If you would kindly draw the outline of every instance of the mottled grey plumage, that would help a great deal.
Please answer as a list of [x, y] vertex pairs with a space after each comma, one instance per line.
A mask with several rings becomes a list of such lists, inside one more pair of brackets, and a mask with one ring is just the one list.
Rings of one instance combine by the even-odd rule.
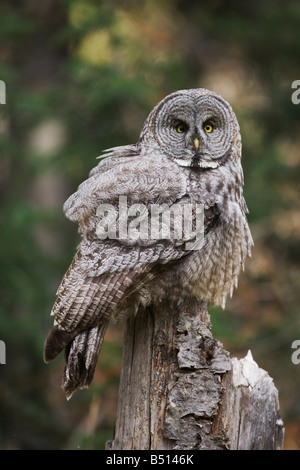
[[[103, 339], [109, 321], [135, 312], [140, 303], [158, 302], [163, 298], [179, 298], [183, 295], [195, 296], [211, 304], [225, 305], [226, 299], [237, 285], [238, 275], [253, 244], [246, 217], [247, 208], [242, 194], [243, 182], [243, 173], [241, 165], [241, 141], [238, 123], [230, 105], [215, 93], [204, 89], [193, 89], [175, 92], [164, 99], [153, 109], [146, 121], [137, 144], [118, 147], [106, 151], [105, 157], [91, 172], [89, 177], [65, 203], [64, 210], [68, 219], [78, 222], [82, 240], [73, 261], [58, 290], [52, 313], [55, 317], [54, 324], [46, 340], [44, 357], [46, 362], [52, 360], [62, 349], [66, 348], [66, 364], [63, 382], [63, 387], [68, 397], [78, 388], [87, 387], [92, 379]], [[117, 208], [119, 196], [126, 196], [128, 204], [141, 203], [150, 209], [151, 204], [178, 204], [181, 208], [185, 204], [203, 204], [205, 236], [202, 248], [197, 250], [187, 249], [187, 238], [144, 239], [140, 236], [101, 240], [96, 233], [100, 218], [97, 209], [100, 204], [108, 203]]]

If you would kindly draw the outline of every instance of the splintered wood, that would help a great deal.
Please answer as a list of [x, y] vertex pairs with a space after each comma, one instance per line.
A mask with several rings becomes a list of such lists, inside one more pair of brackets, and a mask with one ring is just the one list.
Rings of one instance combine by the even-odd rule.
[[267, 372], [259, 368], [249, 352], [245, 358], [240, 360], [232, 359], [221, 343], [212, 336], [210, 326], [210, 318], [205, 304], [189, 298], [181, 300], [174, 305], [164, 304], [141, 310], [133, 317], [128, 320], [125, 334], [122, 372], [121, 377], [117, 419], [114, 440], [107, 442], [107, 449], [148, 450], [162, 450], [179, 449], [183, 450], [236, 449], [281, 449], [283, 444], [284, 428], [279, 412], [278, 392]]

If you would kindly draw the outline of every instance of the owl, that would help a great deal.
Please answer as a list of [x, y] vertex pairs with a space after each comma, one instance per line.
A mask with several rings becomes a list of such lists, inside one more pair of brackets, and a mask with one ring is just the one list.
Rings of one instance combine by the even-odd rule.
[[[251, 251], [253, 243], [246, 217], [248, 211], [243, 195], [243, 172], [241, 164], [241, 140], [239, 126], [232, 108], [222, 97], [211, 91], [199, 88], [174, 92], [158, 103], [146, 119], [137, 144], [114, 147], [105, 151], [99, 163], [64, 205], [64, 211], [67, 218], [78, 223], [81, 240], [74, 258], [57, 291], [57, 297], [51, 313], [54, 317], [54, 323], [45, 341], [44, 360], [48, 363], [65, 348], [66, 362], [62, 385], [68, 399], [78, 389], [88, 387], [93, 378], [96, 363], [108, 324], [130, 314], [134, 315], [138, 308], [168, 299], [173, 300], [188, 295], [211, 304], [225, 306], [226, 297], [231, 296], [238, 281], [238, 275]], [[183, 230], [186, 225], [190, 230]]]

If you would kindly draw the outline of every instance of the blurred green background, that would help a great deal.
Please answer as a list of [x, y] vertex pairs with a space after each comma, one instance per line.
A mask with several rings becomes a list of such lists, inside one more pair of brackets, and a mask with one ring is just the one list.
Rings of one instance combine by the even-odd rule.
[[154, 105], [167, 94], [181, 88], [207, 87], [220, 94], [232, 104], [240, 123], [243, 141], [243, 164], [245, 176], [245, 195], [250, 211], [249, 220], [255, 243], [253, 256], [240, 280], [238, 289], [224, 311], [211, 309], [214, 334], [234, 356], [243, 357], [250, 348], [258, 365], [267, 370], [278, 388], [282, 415], [286, 429], [285, 449], [300, 449], [300, 366], [292, 363], [292, 342], [300, 337], [300, 107], [291, 102], [292, 82], [300, 78], [300, 3], [296, 1], [239, 1], [115, 0], [0, 0], [0, 79], [6, 83], [6, 104], [0, 105], [0, 195], [1, 199], [0, 262], [0, 339], [6, 343], [6, 365], [0, 365], [0, 449], [104, 449], [106, 439], [112, 438], [115, 419], [122, 350], [123, 325], [109, 329], [93, 383], [88, 391], [77, 392], [68, 403], [60, 389], [63, 355], [47, 366], [42, 361], [43, 341], [52, 321], [49, 316], [57, 287], [74, 254], [79, 238], [76, 225], [67, 221], [62, 212], [62, 204], [97, 163], [96, 158], [104, 148], [136, 142], [144, 120]]

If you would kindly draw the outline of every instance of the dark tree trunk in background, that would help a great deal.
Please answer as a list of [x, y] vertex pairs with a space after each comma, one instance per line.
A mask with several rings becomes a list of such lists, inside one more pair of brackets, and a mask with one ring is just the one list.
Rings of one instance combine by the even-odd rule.
[[253, 361], [251, 352], [243, 360], [231, 359], [219, 341], [214, 339], [211, 333], [209, 315], [205, 304], [191, 299], [182, 299], [173, 305], [163, 304], [139, 311], [135, 318], [129, 318], [125, 334], [123, 362], [119, 395], [118, 412], [114, 440], [107, 442], [107, 449], [118, 450], [161, 450], [180, 449], [184, 450], [225, 449], [282, 449], [284, 429], [279, 414], [278, 394], [271, 378]]

